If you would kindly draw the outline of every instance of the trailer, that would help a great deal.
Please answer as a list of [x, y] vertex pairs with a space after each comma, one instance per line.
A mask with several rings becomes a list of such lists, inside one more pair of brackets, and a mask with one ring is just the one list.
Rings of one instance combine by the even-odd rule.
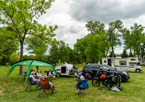
[[75, 68], [76, 70], [75, 66], [72, 65], [72, 64], [68, 64], [66, 63], [61, 65], [55, 66], [55, 69], [59, 77], [62, 76], [74, 75], [75, 71], [76, 73]]
[[138, 58], [133, 57], [121, 58], [116, 58], [112, 57], [110, 58], [102, 58], [102, 64], [112, 66], [112, 67], [118, 69], [116, 70], [129, 71], [133, 71], [138, 72], [142, 71], [142, 67], [137, 65], [139, 64], [137, 63], [140, 63], [138, 59]]

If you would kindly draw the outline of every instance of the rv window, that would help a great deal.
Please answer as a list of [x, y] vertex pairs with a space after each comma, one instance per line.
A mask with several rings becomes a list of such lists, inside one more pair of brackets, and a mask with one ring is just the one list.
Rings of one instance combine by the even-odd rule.
[[131, 61], [135, 61], [137, 59], [131, 59]]
[[106, 60], [104, 60], [104, 63], [106, 63]]
[[134, 63], [130, 63], [130, 66], [134, 66]]
[[120, 61], [120, 65], [126, 65], [126, 61]]

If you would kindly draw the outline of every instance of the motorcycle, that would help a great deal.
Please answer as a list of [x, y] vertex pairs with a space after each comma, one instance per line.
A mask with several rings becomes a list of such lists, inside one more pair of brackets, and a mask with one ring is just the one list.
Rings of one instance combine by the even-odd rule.
[[[122, 86], [121, 85], [121, 83], [120, 79], [121, 79], [119, 75], [117, 73], [109, 74], [105, 73], [100, 69], [99, 69], [96, 74], [96, 75], [92, 80], [92, 85], [98, 87], [96, 86], [100, 86], [101, 81], [103, 86], [104, 84], [106, 88], [107, 86], [107, 89], [109, 84], [110, 88], [113, 86], [118, 87]], [[99, 77], [103, 74], [107, 75], [106, 76], [106, 78], [103, 78], [103, 79]]]

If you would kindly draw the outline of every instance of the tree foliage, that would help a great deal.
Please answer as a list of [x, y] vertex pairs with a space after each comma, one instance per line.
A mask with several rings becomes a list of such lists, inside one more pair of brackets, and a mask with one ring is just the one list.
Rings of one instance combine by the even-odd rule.
[[145, 35], [143, 32], [144, 29], [142, 25], [138, 25], [137, 23], [134, 23], [134, 26], [131, 26], [130, 29], [131, 30], [125, 29], [122, 30], [123, 34], [123, 36], [125, 47], [126, 49], [130, 49], [130, 54], [129, 54], [131, 57], [131, 52], [132, 48], [134, 52], [134, 58], [137, 54], [138, 55], [138, 59], [139, 58], [141, 50], [141, 43], [145, 44], [143, 43], [145, 43], [144, 39]]
[[17, 53], [15, 52], [11, 54], [13, 55], [10, 56], [10, 61], [14, 63], [15, 62], [19, 61], [20, 59]]
[[52, 63], [56, 64], [57, 62], [58, 64], [58, 59], [60, 59], [62, 63], [66, 62], [70, 63], [68, 62], [75, 62], [75, 60], [76, 56], [74, 51], [67, 45], [69, 44], [66, 44], [62, 41], [57, 41], [56, 45], [52, 45], [52, 47], [51, 47], [49, 52]]
[[121, 57], [123, 58], [128, 57], [128, 55], [126, 49], [124, 49], [122, 54]]
[[[0, 23], [5, 25], [11, 28], [11, 32], [15, 32], [12, 34], [14, 34], [13, 36], [19, 41], [20, 45], [20, 50], [21, 48], [20, 55], [20, 60], [23, 60], [23, 46], [25, 39], [30, 40], [28, 37], [28, 35], [31, 36], [36, 36], [42, 39], [47, 43], [49, 43], [49, 44], [53, 42], [53, 37], [55, 36], [54, 31], [57, 27], [56, 25], [55, 27], [49, 26], [49, 28], [45, 25], [43, 25], [39, 24], [37, 20], [38, 20], [40, 16], [46, 13], [46, 10], [50, 8], [51, 6], [52, 0], [1, 0], [0, 3], [0, 14], [1, 14], [4, 16], [0, 16]], [[20, 69], [20, 74], [22, 74], [22, 66]], [[6, 30], [5, 31], [6, 33]]]
[[35, 54], [36, 58], [40, 60], [42, 60], [43, 57], [47, 50], [48, 45], [45, 43], [45, 41], [36, 36], [34, 36], [29, 39], [32, 39], [28, 41], [29, 43], [28, 42], [28, 46], [27, 50], [31, 50], [33, 51], [28, 53]]

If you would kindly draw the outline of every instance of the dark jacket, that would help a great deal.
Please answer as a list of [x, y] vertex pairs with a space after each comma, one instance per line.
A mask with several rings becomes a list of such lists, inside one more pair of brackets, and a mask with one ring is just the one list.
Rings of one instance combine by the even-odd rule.
[[[47, 73], [47, 77], [49, 74], [49, 70]], [[51, 71], [52, 76], [53, 75], [53, 71]]]

